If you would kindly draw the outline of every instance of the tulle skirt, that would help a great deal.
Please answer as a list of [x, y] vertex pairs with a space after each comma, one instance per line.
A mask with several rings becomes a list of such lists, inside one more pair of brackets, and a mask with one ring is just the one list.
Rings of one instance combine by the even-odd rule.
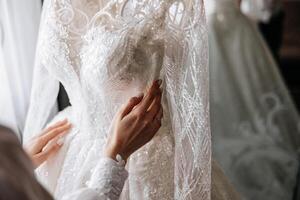
[[293, 190], [295, 186], [298, 166], [297, 155], [299, 144], [298, 114], [276, 65], [269, 51], [254, 25], [235, 8], [231, 8], [230, 12], [226, 9], [221, 9], [208, 15], [210, 56], [210, 78], [211, 100], [211, 116], [213, 147], [213, 154], [240, 193], [247, 199], [260, 200], [273, 200], [292, 199]]

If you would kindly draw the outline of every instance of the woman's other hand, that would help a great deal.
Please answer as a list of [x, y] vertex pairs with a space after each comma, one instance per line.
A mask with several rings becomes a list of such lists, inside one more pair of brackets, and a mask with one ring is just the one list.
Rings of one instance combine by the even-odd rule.
[[26, 145], [25, 149], [27, 153], [31, 159], [33, 163], [36, 168], [46, 161], [50, 156], [58, 152], [58, 151], [61, 147], [63, 144], [63, 138], [69, 131], [71, 127], [71, 124], [66, 119], [64, 120], [56, 123], [43, 130], [42, 133], [35, 137], [30, 141], [28, 145]]
[[118, 154], [126, 161], [130, 155], [150, 141], [158, 131], [161, 126], [161, 120], [163, 116], [163, 111], [161, 103], [162, 93], [160, 88], [161, 80], [158, 80], [153, 83], [151, 87], [145, 96], [135, 97], [131, 98], [127, 104], [120, 110], [116, 117], [114, 121], [112, 134], [109, 139], [105, 151], [105, 155], [111, 158], [115, 159]]

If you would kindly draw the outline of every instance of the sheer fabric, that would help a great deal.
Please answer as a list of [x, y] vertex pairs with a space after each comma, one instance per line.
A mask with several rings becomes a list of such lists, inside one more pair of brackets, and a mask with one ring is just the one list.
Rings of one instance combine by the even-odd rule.
[[211, 161], [208, 95], [207, 46], [207, 36], [203, 4], [202, 0], [184, 0], [180, 1], [170, 0], [112, 0], [108, 1], [88, 0], [47, 0], [45, 4], [41, 26], [31, 104], [25, 131], [25, 139], [28, 140], [44, 127], [58, 91], [58, 81], [62, 82], [69, 96], [72, 106], [58, 115], [54, 121], [67, 116], [74, 125], [73, 129], [67, 137], [63, 148], [58, 155], [37, 170], [38, 176], [47, 187], [58, 199], [67, 191], [72, 191], [85, 186], [86, 182], [91, 176], [90, 170], [94, 169], [101, 156], [102, 150], [109, 132], [110, 124], [117, 110], [128, 98], [146, 90], [153, 80], [159, 78], [163, 79], [164, 99], [163, 97], [164, 114], [163, 125], [156, 137], [142, 149], [133, 155], [128, 163], [129, 177], [122, 194], [122, 199], [210, 199]]
[[[41, 2], [37, 0], [20, 1], [16, 0], [0, 0], [0, 30], [1, 40], [0, 44], [1, 60], [1, 76], [6, 76], [6, 79], [1, 79], [1, 95], [4, 95], [2, 99], [7, 99], [7, 101], [1, 103], [1, 113], [9, 114], [2, 117], [4, 121], [14, 121], [14, 123], [9, 126], [14, 129], [16, 133], [19, 133], [19, 138], [21, 138], [21, 133], [24, 129], [26, 116], [29, 105], [31, 85], [37, 36], [41, 9]], [[5, 84], [6, 86], [6, 90], [4, 90]]]
[[275, 63], [264, 42], [253, 24], [239, 12], [236, 2], [211, 0], [208, 18], [210, 54], [210, 80], [211, 102], [211, 115], [213, 150], [215, 158], [219, 161], [225, 172], [245, 199], [262, 200], [292, 199], [293, 190], [295, 186], [298, 168], [298, 157], [300, 137], [299, 132], [299, 116]]

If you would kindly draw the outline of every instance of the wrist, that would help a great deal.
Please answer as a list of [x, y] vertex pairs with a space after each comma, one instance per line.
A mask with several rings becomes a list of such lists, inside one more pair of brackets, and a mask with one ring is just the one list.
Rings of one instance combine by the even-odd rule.
[[104, 150], [104, 154], [105, 156], [110, 158], [118, 162], [119, 160], [118, 161], [118, 156], [120, 156], [125, 162], [126, 163], [129, 156], [130, 155], [128, 155], [125, 153], [124, 153], [116, 148], [106, 147], [105, 152]]
[[116, 149], [109, 146], [107, 146], [104, 151], [104, 155], [107, 157], [112, 158], [110, 159], [116, 160], [116, 156], [118, 153], [118, 151]]
[[117, 155], [119, 155], [126, 161], [128, 157], [128, 156], [125, 155], [127, 154], [123, 154], [125, 153], [121, 150], [120, 146], [122, 145], [112, 145], [108, 144], [105, 149], [104, 151], [104, 155], [114, 160], [116, 160]]
[[124, 144], [123, 145], [122, 140], [118, 140], [116, 139], [110, 138], [107, 143], [106, 147], [104, 151], [104, 155], [114, 160], [116, 160], [116, 156], [119, 155], [120, 155], [125, 162], [127, 162], [127, 160], [131, 154], [126, 148], [123, 148]]

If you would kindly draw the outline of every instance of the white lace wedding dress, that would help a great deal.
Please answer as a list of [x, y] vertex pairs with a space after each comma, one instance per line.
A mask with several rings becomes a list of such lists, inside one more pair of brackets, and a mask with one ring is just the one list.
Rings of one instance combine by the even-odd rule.
[[[37, 169], [38, 177], [55, 197], [60, 198], [65, 193], [84, 187], [88, 184], [99, 160], [108, 135], [111, 122], [118, 108], [131, 97], [145, 91], [152, 81], [158, 78], [163, 79], [163, 98], [164, 116], [161, 129], [152, 141], [132, 156], [127, 164], [129, 176], [122, 193], [121, 199], [162, 199], [198, 199], [209, 200], [211, 195], [211, 156], [208, 93], [208, 75], [207, 62], [208, 58], [207, 35], [204, 9], [202, 0], [106, 0], [47, 0], [45, 3], [37, 52], [37, 62], [30, 110], [27, 121], [25, 135], [27, 141], [42, 129], [46, 124], [50, 109], [58, 92], [58, 80], [64, 85], [69, 96], [72, 105], [57, 116], [53, 121], [67, 117], [73, 124], [72, 130], [67, 136], [63, 147], [57, 155]], [[213, 180], [217, 191], [223, 183]], [[220, 177], [225, 179], [219, 171], [215, 177]], [[216, 196], [221, 198], [221, 194]]]
[[257, 29], [239, 10], [237, 3], [233, 0], [207, 0], [207, 7], [209, 34], [210, 58], [211, 117], [213, 149], [213, 154], [237, 189], [246, 199], [257, 200], [291, 200], [296, 182], [298, 167], [298, 153], [300, 143], [299, 120], [297, 110], [292, 101], [288, 91], [279, 73], [278, 68]]

